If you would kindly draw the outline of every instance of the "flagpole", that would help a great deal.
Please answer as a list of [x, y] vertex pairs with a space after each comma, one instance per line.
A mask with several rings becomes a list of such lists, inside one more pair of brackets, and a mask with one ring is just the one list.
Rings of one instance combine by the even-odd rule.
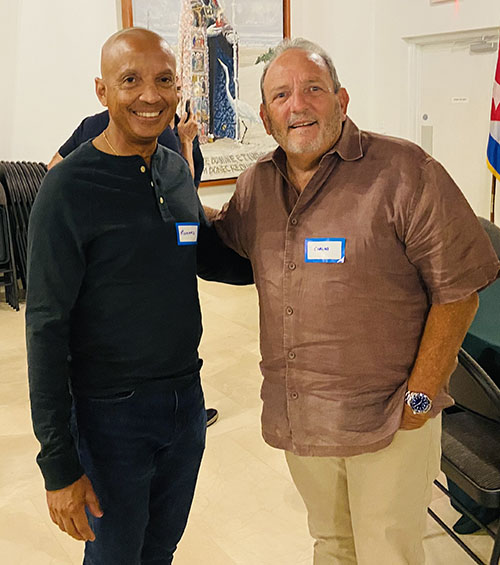
[[500, 51], [499, 49], [495, 76], [493, 86], [493, 91], [491, 109], [491, 114], [490, 133], [487, 148], [487, 165], [492, 174], [490, 209], [490, 221], [494, 222], [495, 213], [496, 179], [500, 180]]
[[491, 193], [490, 208], [490, 220], [493, 224], [495, 220], [495, 207], [496, 185], [496, 179], [495, 175], [492, 175]]

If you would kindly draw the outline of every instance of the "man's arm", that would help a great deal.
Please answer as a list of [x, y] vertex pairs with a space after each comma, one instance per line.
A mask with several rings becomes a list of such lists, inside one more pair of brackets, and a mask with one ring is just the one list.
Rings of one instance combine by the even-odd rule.
[[26, 330], [31, 408], [35, 434], [41, 445], [37, 460], [44, 476], [50, 517], [62, 529], [77, 540], [93, 540], [94, 536], [85, 513], [86, 505], [95, 516], [102, 516], [96, 496], [88, 479], [83, 473], [70, 430], [71, 398], [69, 390], [69, 354], [70, 314], [78, 295], [85, 270], [85, 259], [78, 224], [82, 221], [84, 226], [90, 223], [85, 210], [85, 203], [72, 192], [65, 190], [64, 177], [59, 168], [47, 175], [42, 183], [30, 216], [28, 239], [28, 276], [26, 310]]
[[192, 113], [188, 119], [187, 113], [184, 113], [180, 119], [179, 123], [177, 124], [177, 128], [180, 144], [181, 153], [187, 162], [193, 179], [195, 178], [195, 169], [193, 153], [193, 141], [196, 136], [198, 130], [199, 129]]
[[[423, 392], [433, 399], [445, 384], [455, 366], [458, 352], [477, 310], [479, 302], [477, 293], [474, 293], [462, 300], [445, 304], [433, 304], [430, 309], [427, 318], [415, 363], [408, 381], [408, 391]], [[400, 427], [407, 430], [419, 428], [428, 420], [430, 414], [422, 414], [414, 415], [410, 407], [405, 404], [402, 421]]]
[[57, 164], [63, 160], [63, 158], [60, 154], [59, 152], [56, 152], [50, 161], [47, 165], [47, 169], [49, 170], [55, 166]]
[[200, 203], [200, 230], [197, 251], [197, 272], [198, 276], [205, 280], [219, 282], [236, 285], [244, 285], [253, 284], [254, 280], [252, 267], [250, 262], [247, 258], [243, 257], [224, 244], [213, 225], [207, 219], [204, 214]]
[[61, 161], [84, 142], [94, 138], [101, 134], [107, 126], [109, 122], [109, 116], [107, 110], [103, 111], [103, 112], [84, 118], [71, 135], [60, 147], [47, 166], [49, 170]]

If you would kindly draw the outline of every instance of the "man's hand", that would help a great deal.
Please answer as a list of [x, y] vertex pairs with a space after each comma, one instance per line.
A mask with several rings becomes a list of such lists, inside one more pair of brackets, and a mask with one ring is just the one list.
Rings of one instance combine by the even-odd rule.
[[430, 417], [429, 413], [423, 414], [413, 414], [412, 410], [409, 406], [405, 404], [404, 407], [403, 414], [400, 426], [400, 429], [407, 430], [412, 430], [417, 429], [423, 426], [431, 416]]
[[94, 541], [95, 537], [94, 533], [90, 527], [85, 510], [86, 506], [92, 515], [99, 518], [103, 515], [99, 502], [88, 477], [84, 475], [70, 485], [62, 489], [46, 492], [49, 511], [52, 521], [62, 530], [77, 540], [84, 541]]

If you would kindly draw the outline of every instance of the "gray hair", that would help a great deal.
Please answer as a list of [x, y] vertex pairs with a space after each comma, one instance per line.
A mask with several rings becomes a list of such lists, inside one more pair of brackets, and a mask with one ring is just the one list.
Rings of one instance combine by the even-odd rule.
[[291, 49], [297, 49], [305, 51], [309, 53], [317, 55], [321, 57], [327, 67], [333, 82], [334, 88], [334, 92], [337, 93], [341, 87], [341, 85], [335, 67], [331, 58], [325, 50], [317, 44], [306, 39], [300, 38], [290, 39], [286, 38], [279, 43], [275, 49], [272, 56], [266, 63], [261, 76], [260, 85], [262, 101], [265, 105], [264, 86], [264, 81], [268, 70], [273, 61], [285, 52]]

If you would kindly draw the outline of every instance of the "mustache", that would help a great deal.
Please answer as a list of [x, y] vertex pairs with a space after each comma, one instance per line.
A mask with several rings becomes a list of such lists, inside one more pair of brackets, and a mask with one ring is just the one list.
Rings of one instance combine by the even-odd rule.
[[291, 113], [287, 121], [287, 126], [290, 127], [294, 125], [295, 124], [302, 122], [315, 122], [317, 118], [313, 116], [307, 112], [293, 112], [295, 113]]

